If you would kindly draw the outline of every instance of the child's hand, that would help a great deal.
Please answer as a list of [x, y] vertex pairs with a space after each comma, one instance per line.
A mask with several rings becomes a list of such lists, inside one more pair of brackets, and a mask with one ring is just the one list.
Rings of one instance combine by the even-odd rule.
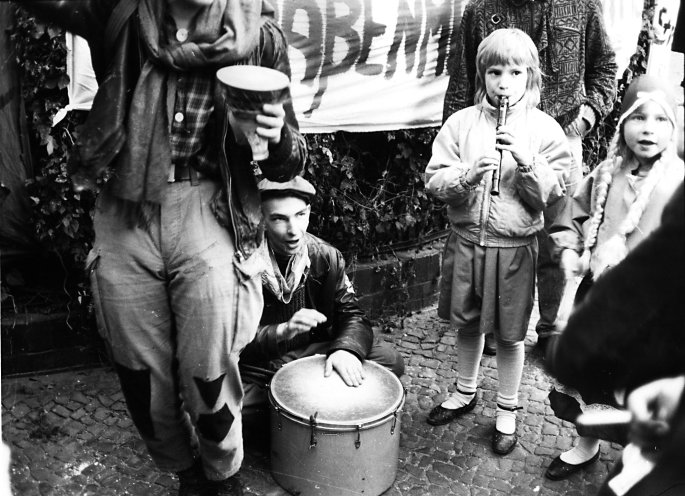
[[497, 131], [496, 138], [496, 149], [509, 151], [520, 166], [531, 166], [533, 163], [533, 155], [523, 144], [520, 139], [514, 131], [512, 127], [503, 124]]
[[280, 142], [281, 136], [281, 131], [284, 125], [285, 110], [282, 103], [277, 104], [263, 104], [262, 114], [258, 114], [256, 117], [257, 126], [256, 133], [260, 136], [268, 140], [270, 144], [276, 145]]
[[564, 249], [561, 254], [560, 266], [564, 272], [565, 278], [570, 279], [582, 275], [582, 269], [581, 264], [580, 257], [574, 250], [570, 249]]
[[481, 157], [472, 165], [471, 169], [467, 172], [466, 179], [467, 182], [474, 185], [479, 183], [485, 174], [490, 171], [494, 171], [499, 165], [499, 157], [495, 155], [486, 155]]

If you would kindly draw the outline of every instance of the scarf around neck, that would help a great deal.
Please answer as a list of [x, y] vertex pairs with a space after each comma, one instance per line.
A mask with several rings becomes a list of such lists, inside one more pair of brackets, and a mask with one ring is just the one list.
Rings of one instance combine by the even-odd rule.
[[301, 281], [309, 275], [310, 261], [307, 244], [305, 242], [301, 249], [291, 257], [285, 271], [285, 275], [282, 274], [279, 267], [274, 253], [267, 242], [264, 242], [259, 249], [259, 254], [263, 261], [262, 265], [265, 269], [262, 275], [262, 285], [281, 302], [285, 304], [289, 304], [293, 294], [298, 287]]
[[132, 96], [127, 122], [127, 139], [116, 172], [116, 179], [113, 192], [116, 197], [141, 205], [159, 203], [166, 180], [171, 159], [171, 149], [169, 141], [169, 124], [167, 114], [167, 100], [173, 103], [173, 95], [167, 95], [167, 83], [172, 73], [199, 70], [210, 70], [235, 63], [247, 57], [258, 44], [262, 0], [214, 0], [212, 4], [201, 9], [192, 21], [190, 38], [182, 44], [172, 40], [164, 40], [164, 18], [167, 9], [165, 0], [140, 0], [138, 11], [138, 22], [145, 58], [143, 66]]

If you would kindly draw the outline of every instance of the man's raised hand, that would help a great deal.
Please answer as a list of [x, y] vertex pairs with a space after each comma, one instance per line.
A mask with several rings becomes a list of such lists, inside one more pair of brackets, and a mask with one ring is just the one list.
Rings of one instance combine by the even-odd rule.
[[285, 339], [290, 339], [303, 333], [309, 332], [313, 328], [326, 321], [327, 317], [323, 314], [315, 309], [301, 308], [283, 325], [281, 331]]

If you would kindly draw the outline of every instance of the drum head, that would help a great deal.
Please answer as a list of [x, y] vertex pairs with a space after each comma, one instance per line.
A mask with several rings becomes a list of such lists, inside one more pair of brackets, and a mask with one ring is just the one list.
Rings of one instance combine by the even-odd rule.
[[360, 387], [348, 387], [335, 371], [328, 377], [324, 377], [325, 355], [315, 355], [290, 362], [281, 368], [274, 376], [270, 385], [270, 398], [273, 404], [293, 415], [308, 421], [311, 415], [316, 414], [317, 424], [349, 426], [362, 425], [385, 417], [394, 413], [400, 406], [403, 396], [403, 386], [395, 375], [375, 362], [365, 361], [363, 367], [365, 379]]

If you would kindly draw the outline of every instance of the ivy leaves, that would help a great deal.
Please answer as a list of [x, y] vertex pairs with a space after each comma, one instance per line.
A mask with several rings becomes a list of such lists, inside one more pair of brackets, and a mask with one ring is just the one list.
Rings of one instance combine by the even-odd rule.
[[57, 253], [67, 268], [81, 268], [93, 240], [92, 224], [89, 213], [93, 203], [92, 195], [76, 194], [72, 188], [67, 167], [74, 142], [75, 129], [85, 119], [85, 112], [72, 112], [56, 127], [52, 128], [52, 118], [57, 111], [68, 104], [67, 86], [69, 81], [66, 71], [66, 44], [63, 29], [41, 22], [21, 10], [17, 10], [16, 20], [11, 37], [22, 82], [22, 89], [31, 135], [34, 176], [27, 181], [26, 187], [33, 206], [32, 224], [36, 238], [47, 251]]
[[445, 229], [447, 224], [443, 209], [438, 209], [425, 193], [422, 176], [431, 153], [431, 145], [437, 129], [425, 129], [353, 134], [342, 132], [306, 136], [310, 152], [305, 177], [316, 186], [319, 195], [313, 200], [311, 231], [335, 245], [350, 258], [372, 258], [395, 243], [421, 239], [424, 235]]

